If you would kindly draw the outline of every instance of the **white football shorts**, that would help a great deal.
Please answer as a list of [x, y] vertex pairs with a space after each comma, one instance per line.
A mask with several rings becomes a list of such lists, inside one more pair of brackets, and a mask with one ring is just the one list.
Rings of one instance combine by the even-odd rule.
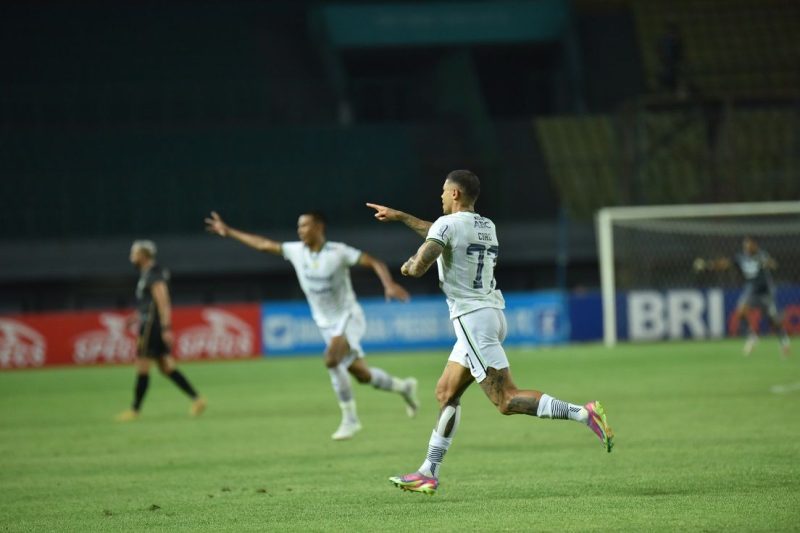
[[470, 370], [472, 375], [479, 384], [486, 378], [486, 368], [504, 369], [510, 366], [505, 352], [501, 344], [505, 339], [507, 332], [507, 325], [503, 310], [494, 308], [482, 308], [453, 319], [453, 324], [456, 334], [457, 340], [448, 359]]
[[348, 368], [355, 359], [364, 357], [364, 352], [361, 344], [361, 340], [365, 334], [366, 330], [366, 320], [361, 306], [355, 306], [349, 312], [342, 316], [334, 326], [322, 328], [319, 328], [326, 345], [328, 345], [333, 337], [344, 335], [351, 349], [350, 353], [343, 358], [342, 362]]

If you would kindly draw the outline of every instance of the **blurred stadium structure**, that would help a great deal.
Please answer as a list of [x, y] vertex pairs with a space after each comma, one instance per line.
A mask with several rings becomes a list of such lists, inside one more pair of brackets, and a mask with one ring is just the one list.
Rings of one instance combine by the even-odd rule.
[[[132, 238], [149, 237], [159, 241], [163, 262], [174, 271], [173, 295], [178, 304], [301, 297], [289, 266], [202, 234], [202, 216], [215, 208], [237, 226], [291, 240], [296, 216], [306, 208], [323, 208], [330, 217], [329, 236], [366, 249], [397, 267], [417, 241], [400, 229], [374, 224], [364, 201], [385, 202], [428, 218], [438, 216], [437, 193], [446, 172], [459, 167], [474, 169], [485, 183], [479, 210], [502, 224], [503, 257], [498, 272], [503, 289], [598, 286], [597, 259], [591, 216], [600, 207], [618, 205], [787, 200], [800, 198], [800, 3], [792, 0], [582, 0], [394, 2], [228, 1], [154, 3], [123, 0], [115, 3], [4, 2], [0, 10], [0, 78], [0, 312], [128, 306], [131, 302], [133, 273], [125, 258]], [[354, 281], [360, 294], [378, 292], [369, 275]], [[414, 292], [435, 292], [435, 280], [431, 276], [410, 286]]]

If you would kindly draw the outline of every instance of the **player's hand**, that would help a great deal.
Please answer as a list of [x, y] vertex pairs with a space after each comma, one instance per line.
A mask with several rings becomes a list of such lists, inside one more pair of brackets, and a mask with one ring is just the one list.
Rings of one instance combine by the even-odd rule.
[[413, 263], [414, 257], [412, 257], [404, 263], [401, 267], [401, 274], [404, 276], [409, 276], [410, 274], [410, 269]]
[[223, 237], [227, 237], [228, 235], [229, 229], [227, 225], [215, 211], [212, 211], [210, 218], [205, 218], [206, 230], [211, 233], [214, 233]]
[[173, 347], [174, 343], [174, 337], [173, 333], [171, 329], [162, 330], [162, 339], [164, 343], [169, 349], [171, 351]]
[[401, 219], [403, 212], [382, 205], [370, 203], [366, 203], [366, 207], [367, 206], [375, 210], [377, 212], [373, 216], [378, 220], [383, 222], [396, 221], [402, 220]]
[[393, 282], [385, 288], [385, 298], [387, 302], [393, 299], [400, 301], [407, 302], [410, 298], [410, 296], [406, 289], [405, 289], [400, 285]]

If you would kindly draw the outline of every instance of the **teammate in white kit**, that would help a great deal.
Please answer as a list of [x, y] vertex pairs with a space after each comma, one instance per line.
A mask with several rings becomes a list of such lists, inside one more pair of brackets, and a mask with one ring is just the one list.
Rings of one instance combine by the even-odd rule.
[[499, 245], [495, 225], [491, 220], [476, 213], [474, 207], [480, 192], [480, 182], [476, 175], [466, 170], [457, 170], [448, 174], [443, 186], [442, 199], [443, 216], [432, 224], [400, 211], [376, 204], [366, 204], [376, 210], [375, 217], [381, 221], [400, 221], [427, 240], [401, 268], [402, 275], [420, 277], [436, 262], [438, 267], [440, 286], [445, 294], [456, 335], [456, 341], [446, 366], [436, 386], [436, 397], [442, 409], [429, 441], [427, 456], [417, 472], [390, 478], [391, 482], [404, 490], [433, 494], [438, 490], [440, 466], [459, 425], [461, 394], [476, 380], [488, 397], [503, 415], [526, 414], [543, 418], [575, 420], [588, 426], [600, 439], [609, 453], [613, 445], [613, 432], [607, 424], [603, 407], [596, 401], [581, 406], [561, 401], [539, 391], [518, 389], [512, 380], [506, 355], [501, 344], [505, 337], [507, 328], [503, 310], [505, 306], [502, 294], [496, 287], [494, 272], [499, 252]]
[[207, 230], [223, 237], [231, 237], [254, 249], [282, 256], [292, 263], [301, 287], [311, 308], [312, 316], [326, 343], [324, 362], [329, 371], [333, 388], [338, 398], [342, 414], [341, 424], [331, 437], [335, 440], [349, 439], [361, 429], [348, 373], [352, 374], [359, 383], [371, 385], [377, 389], [396, 392], [406, 401], [408, 416], [415, 416], [419, 405], [416, 394], [417, 382], [414, 378], [399, 379], [376, 367], [368, 367], [363, 359], [364, 353], [360, 343], [366, 328], [364, 313], [357, 301], [350, 279], [350, 267], [357, 265], [372, 268], [383, 285], [386, 299], [408, 300], [409, 296], [406, 290], [394, 281], [385, 263], [343, 243], [326, 241], [324, 219], [320, 213], [312, 212], [299, 215], [297, 230], [300, 241], [282, 243], [235, 229], [227, 225], [215, 211], [206, 220]]

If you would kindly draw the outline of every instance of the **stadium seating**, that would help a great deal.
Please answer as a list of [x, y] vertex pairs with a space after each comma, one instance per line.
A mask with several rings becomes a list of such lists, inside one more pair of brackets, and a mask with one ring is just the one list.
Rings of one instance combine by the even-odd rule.
[[614, 131], [610, 117], [598, 115], [583, 117], [559, 117], [539, 119], [536, 123], [537, 134], [546, 158], [549, 172], [560, 192], [561, 196], [567, 200], [570, 208], [574, 214], [587, 215], [591, 213], [596, 201], [611, 204], [617, 203], [615, 182], [620, 173], [619, 143]]
[[676, 24], [683, 43], [684, 53], [684, 72], [687, 83], [703, 96], [798, 96], [800, 89], [800, 32], [796, 31], [800, 23], [800, 3], [793, 0], [654, 0], [645, 2], [629, 2], [636, 18], [642, 56], [648, 83], [651, 89], [658, 89], [657, 77], [659, 68], [656, 45], [671, 21]]
[[582, 117], [556, 117], [536, 120], [536, 126], [547, 162], [550, 175], [573, 214], [587, 218], [599, 207], [605, 205], [688, 203], [705, 201], [784, 200], [800, 196], [800, 186], [795, 173], [800, 163], [797, 147], [798, 118], [795, 110], [785, 106], [762, 108], [722, 108], [715, 106], [691, 105], [680, 111], [650, 111], [642, 109], [620, 114]]

